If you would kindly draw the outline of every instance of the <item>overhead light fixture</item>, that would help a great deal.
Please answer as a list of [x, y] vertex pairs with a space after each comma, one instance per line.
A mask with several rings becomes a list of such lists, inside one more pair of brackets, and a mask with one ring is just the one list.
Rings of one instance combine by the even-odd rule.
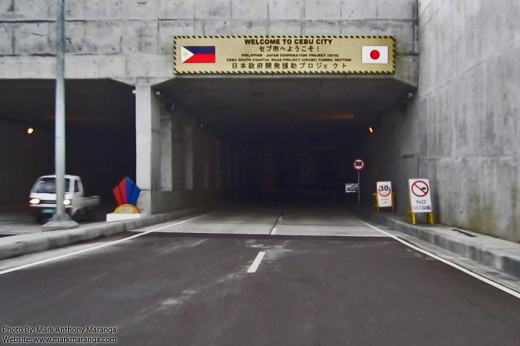
[[333, 114], [335, 115], [326, 116], [325, 118], [328, 120], [351, 120], [355, 118], [355, 115], [353, 114]]
[[368, 129], [368, 130], [371, 134], [375, 132], [374, 127], [370, 126]]
[[34, 132], [35, 131], [34, 128], [30, 127], [28, 128], [27, 129], [27, 133], [28, 135], [32, 135]]
[[339, 114], [319, 115], [313, 115], [308, 118], [309, 121], [326, 121], [347, 120], [352, 120], [355, 118], [355, 114], [354, 114], [348, 113], [350, 114]]

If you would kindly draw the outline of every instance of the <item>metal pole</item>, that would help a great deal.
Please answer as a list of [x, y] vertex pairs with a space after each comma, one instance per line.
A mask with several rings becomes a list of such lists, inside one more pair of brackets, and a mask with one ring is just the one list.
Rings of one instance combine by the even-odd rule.
[[360, 205], [360, 192], [361, 188], [360, 183], [360, 170], [357, 171], [358, 175], [358, 205]]
[[44, 231], [48, 231], [77, 228], [79, 225], [68, 216], [65, 211], [64, 201], [65, 189], [65, 87], [64, 83], [65, 61], [65, 39], [64, 26], [65, 18], [64, 4], [65, 0], [58, 0], [57, 28], [56, 45], [56, 83], [55, 106], [55, 164], [56, 186], [56, 209], [52, 219], [42, 227]]
[[56, 47], [56, 83], [55, 106], [55, 166], [57, 199], [56, 204], [56, 210], [54, 216], [55, 221], [61, 221], [65, 220], [64, 194], [65, 192], [65, 93], [64, 82], [65, 54], [64, 16], [64, 0], [58, 0], [57, 32]]

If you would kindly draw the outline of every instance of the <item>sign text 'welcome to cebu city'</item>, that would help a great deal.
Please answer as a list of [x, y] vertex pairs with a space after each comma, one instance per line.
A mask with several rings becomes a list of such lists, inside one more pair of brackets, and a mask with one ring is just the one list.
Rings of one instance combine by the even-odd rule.
[[391, 74], [395, 72], [395, 39], [391, 36], [175, 36], [174, 41], [174, 69], [177, 74], [292, 74], [298, 73], [309, 74]]

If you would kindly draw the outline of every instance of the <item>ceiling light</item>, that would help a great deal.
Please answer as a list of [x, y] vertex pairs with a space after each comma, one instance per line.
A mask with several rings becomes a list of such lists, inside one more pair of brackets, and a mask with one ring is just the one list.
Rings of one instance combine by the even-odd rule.
[[27, 134], [32, 135], [34, 132], [34, 128], [30, 127], [27, 129]]

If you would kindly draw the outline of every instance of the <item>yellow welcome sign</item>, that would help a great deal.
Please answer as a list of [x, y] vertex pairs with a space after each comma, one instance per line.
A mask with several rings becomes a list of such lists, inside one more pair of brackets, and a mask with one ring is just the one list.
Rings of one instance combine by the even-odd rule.
[[199, 74], [203, 73], [212, 74], [393, 74], [395, 70], [395, 39], [391, 36], [175, 36], [174, 41], [174, 70], [176, 74]]

